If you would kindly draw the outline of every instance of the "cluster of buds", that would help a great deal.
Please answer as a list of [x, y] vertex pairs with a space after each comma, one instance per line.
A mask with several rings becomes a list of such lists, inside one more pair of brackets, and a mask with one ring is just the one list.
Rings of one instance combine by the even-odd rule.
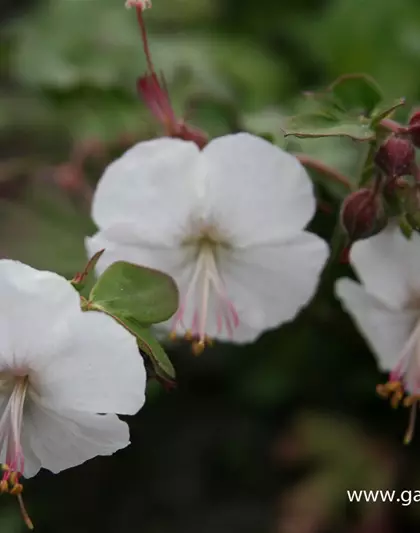
[[415, 112], [410, 119], [408, 126], [401, 126], [388, 136], [382, 144], [377, 149], [374, 160], [375, 168], [375, 178], [371, 188], [363, 188], [351, 194], [344, 200], [341, 210], [341, 222], [349, 237], [350, 242], [369, 237], [374, 235], [383, 229], [387, 222], [389, 213], [393, 211], [391, 206], [397, 206], [397, 213], [392, 214], [403, 215], [413, 230], [420, 231], [420, 172], [416, 162], [416, 147], [420, 147], [420, 112]]
[[181, 118], [177, 118], [170, 101], [169, 95], [165, 85], [164, 79], [159, 79], [153, 64], [142, 12], [144, 2], [131, 0], [130, 5], [136, 6], [137, 19], [141, 34], [144, 52], [147, 64], [147, 73], [137, 80], [137, 89], [139, 94], [155, 119], [160, 123], [166, 136], [178, 138], [195, 142], [201, 149], [208, 143], [208, 135], [204, 132], [188, 124]]

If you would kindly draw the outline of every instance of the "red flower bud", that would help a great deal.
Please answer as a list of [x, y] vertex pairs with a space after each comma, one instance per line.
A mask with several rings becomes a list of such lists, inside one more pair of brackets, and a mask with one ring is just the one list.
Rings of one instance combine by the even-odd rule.
[[201, 149], [208, 143], [208, 136], [202, 131], [187, 124], [181, 119], [177, 119], [172, 107], [167, 91], [162, 86], [156, 74], [154, 72], [138, 79], [137, 84], [137, 88], [146, 105], [158, 121], [163, 125], [166, 135], [173, 137], [195, 142]]
[[384, 209], [381, 197], [369, 189], [363, 188], [349, 195], [344, 201], [341, 208], [340, 217], [341, 223], [348, 235], [351, 242], [366, 238], [374, 235], [382, 230], [385, 226], [387, 222], [387, 216]]
[[185, 123], [183, 119], [178, 119], [172, 107], [169, 96], [165, 87], [164, 83], [161, 83], [155, 71], [148, 42], [147, 33], [142, 14], [143, 4], [150, 4], [150, 0], [127, 0], [129, 3], [137, 6], [136, 12], [143, 43], [143, 47], [146, 58], [148, 69], [148, 73], [137, 80], [137, 89], [140, 95], [151, 112], [157, 120], [162, 125], [167, 136], [195, 142], [201, 149], [208, 143], [208, 136], [204, 132]]
[[420, 147], [420, 111], [415, 111], [417, 112], [414, 112], [409, 121], [409, 125], [407, 129], [413, 143], [416, 147]]
[[385, 174], [387, 176], [392, 179], [412, 174], [413, 168], [415, 161], [415, 150], [413, 144], [409, 138], [392, 134], [385, 141], [379, 148], [375, 157], [375, 163]]

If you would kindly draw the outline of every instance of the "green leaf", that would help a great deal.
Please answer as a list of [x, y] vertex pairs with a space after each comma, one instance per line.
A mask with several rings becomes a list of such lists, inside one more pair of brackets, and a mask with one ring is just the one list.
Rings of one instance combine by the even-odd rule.
[[89, 276], [94, 270], [96, 265], [103, 253], [104, 253], [105, 249], [99, 251], [90, 259], [82, 272], [76, 274], [71, 281], [72, 285], [77, 289], [75, 290], [81, 291], [85, 286], [87, 280]]
[[153, 336], [149, 329], [142, 326], [134, 320], [125, 318], [119, 320], [128, 330], [136, 336], [139, 347], [142, 352], [148, 356], [153, 365], [156, 374], [164, 379], [175, 379], [176, 374], [173, 365], [160, 344]]
[[310, 113], [312, 114], [300, 115], [293, 117], [287, 121], [283, 131], [286, 136], [294, 136], [300, 138], [335, 137], [337, 136], [346, 137], [361, 141], [368, 141], [375, 138], [375, 133], [371, 128], [367, 119], [363, 117], [350, 117], [343, 115], [322, 114]]
[[342, 76], [335, 81], [330, 87], [333, 97], [342, 110], [348, 112], [355, 112], [365, 116], [369, 116], [375, 108], [382, 100], [382, 94], [376, 82], [369, 76], [362, 74], [351, 74]]
[[390, 116], [396, 109], [405, 105], [406, 101], [404, 98], [400, 98], [391, 102], [387, 101], [380, 104], [375, 108], [371, 115], [372, 121], [372, 127], [376, 127], [380, 122], [382, 120]]
[[[154, 370], [159, 377], [166, 381], [170, 381], [175, 379], [176, 375], [173, 365], [160, 344], [154, 337], [150, 331], [150, 329], [144, 326], [132, 318], [126, 316], [121, 312], [117, 312], [111, 313], [107, 311], [101, 310], [116, 320], [120, 324], [136, 337], [137, 342], [141, 352], [147, 356], [151, 362]], [[100, 310], [94, 306], [90, 306], [90, 309]]]
[[178, 290], [176, 284], [170, 276], [156, 270], [121, 261], [118, 261], [109, 266], [98, 280], [90, 292], [89, 303], [89, 308], [103, 311], [113, 316], [123, 317], [137, 321], [141, 325], [146, 326], [167, 320], [174, 314], [178, 306]]

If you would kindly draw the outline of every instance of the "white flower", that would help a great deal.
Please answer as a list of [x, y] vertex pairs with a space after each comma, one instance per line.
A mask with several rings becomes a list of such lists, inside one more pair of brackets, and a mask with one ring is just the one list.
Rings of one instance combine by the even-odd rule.
[[177, 139], [165, 138], [139, 143], [108, 167], [99, 183], [94, 196], [92, 215], [100, 230], [93, 238], [86, 240], [90, 255], [102, 248], [106, 249], [98, 265], [99, 272], [118, 258], [162, 270], [172, 276], [179, 286], [181, 299], [178, 313], [164, 327], [197, 339], [195, 350], [199, 353], [209, 337], [240, 342], [252, 341], [263, 331], [292, 319], [313, 295], [327, 255], [327, 244], [316, 236], [302, 230], [315, 213], [315, 200], [311, 183], [304, 169], [296, 158], [258, 137], [243, 133], [221, 137], [212, 141], [201, 152], [194, 143]]
[[[373, 237], [355, 243], [351, 249], [350, 259], [363, 285], [349, 279], [340, 279], [336, 285], [336, 291], [344, 306], [351, 315], [377, 357], [379, 367], [385, 371], [390, 371], [389, 382], [385, 385], [378, 386], [378, 391], [382, 396], [390, 397], [393, 405], [398, 405], [403, 398], [404, 392], [408, 394], [403, 403], [407, 406], [416, 405], [420, 392], [420, 236], [415, 232], [410, 240], [404, 237], [396, 224], [392, 223], [381, 233]], [[411, 439], [412, 423], [405, 439]]]
[[0, 260], [0, 454], [4, 472], [0, 487], [0, 491], [19, 494], [22, 489], [19, 479], [21, 473], [27, 477], [34, 476], [42, 466], [55, 473], [79, 464], [98, 455], [109, 455], [129, 444], [129, 427], [114, 414], [135, 414], [144, 403], [145, 383], [145, 368], [134, 337], [110, 317], [94, 311], [82, 312], [80, 306], [80, 296], [67, 280], [52, 272], [41, 272], [21, 263], [8, 260]]

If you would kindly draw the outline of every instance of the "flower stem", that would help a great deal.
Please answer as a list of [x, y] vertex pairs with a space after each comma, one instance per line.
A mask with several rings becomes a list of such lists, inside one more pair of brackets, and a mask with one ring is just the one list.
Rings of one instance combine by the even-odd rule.
[[146, 28], [145, 26], [141, 7], [136, 6], [136, 11], [137, 19], [140, 30], [143, 46], [143, 48], [146, 59], [148, 69], [151, 74], [155, 73], [155, 72], [152, 60], [151, 53], [148, 41]]
[[403, 126], [397, 122], [391, 119], [385, 118], [380, 121], [380, 126], [381, 126], [385, 129], [390, 131], [394, 133], [399, 133], [399, 132], [404, 130]]
[[335, 181], [343, 185], [350, 190], [352, 189], [352, 185], [350, 181], [347, 177], [336, 170], [323, 163], [315, 158], [305, 154], [297, 153], [292, 154], [305, 166], [313, 169], [318, 171], [323, 174], [330, 179]]

